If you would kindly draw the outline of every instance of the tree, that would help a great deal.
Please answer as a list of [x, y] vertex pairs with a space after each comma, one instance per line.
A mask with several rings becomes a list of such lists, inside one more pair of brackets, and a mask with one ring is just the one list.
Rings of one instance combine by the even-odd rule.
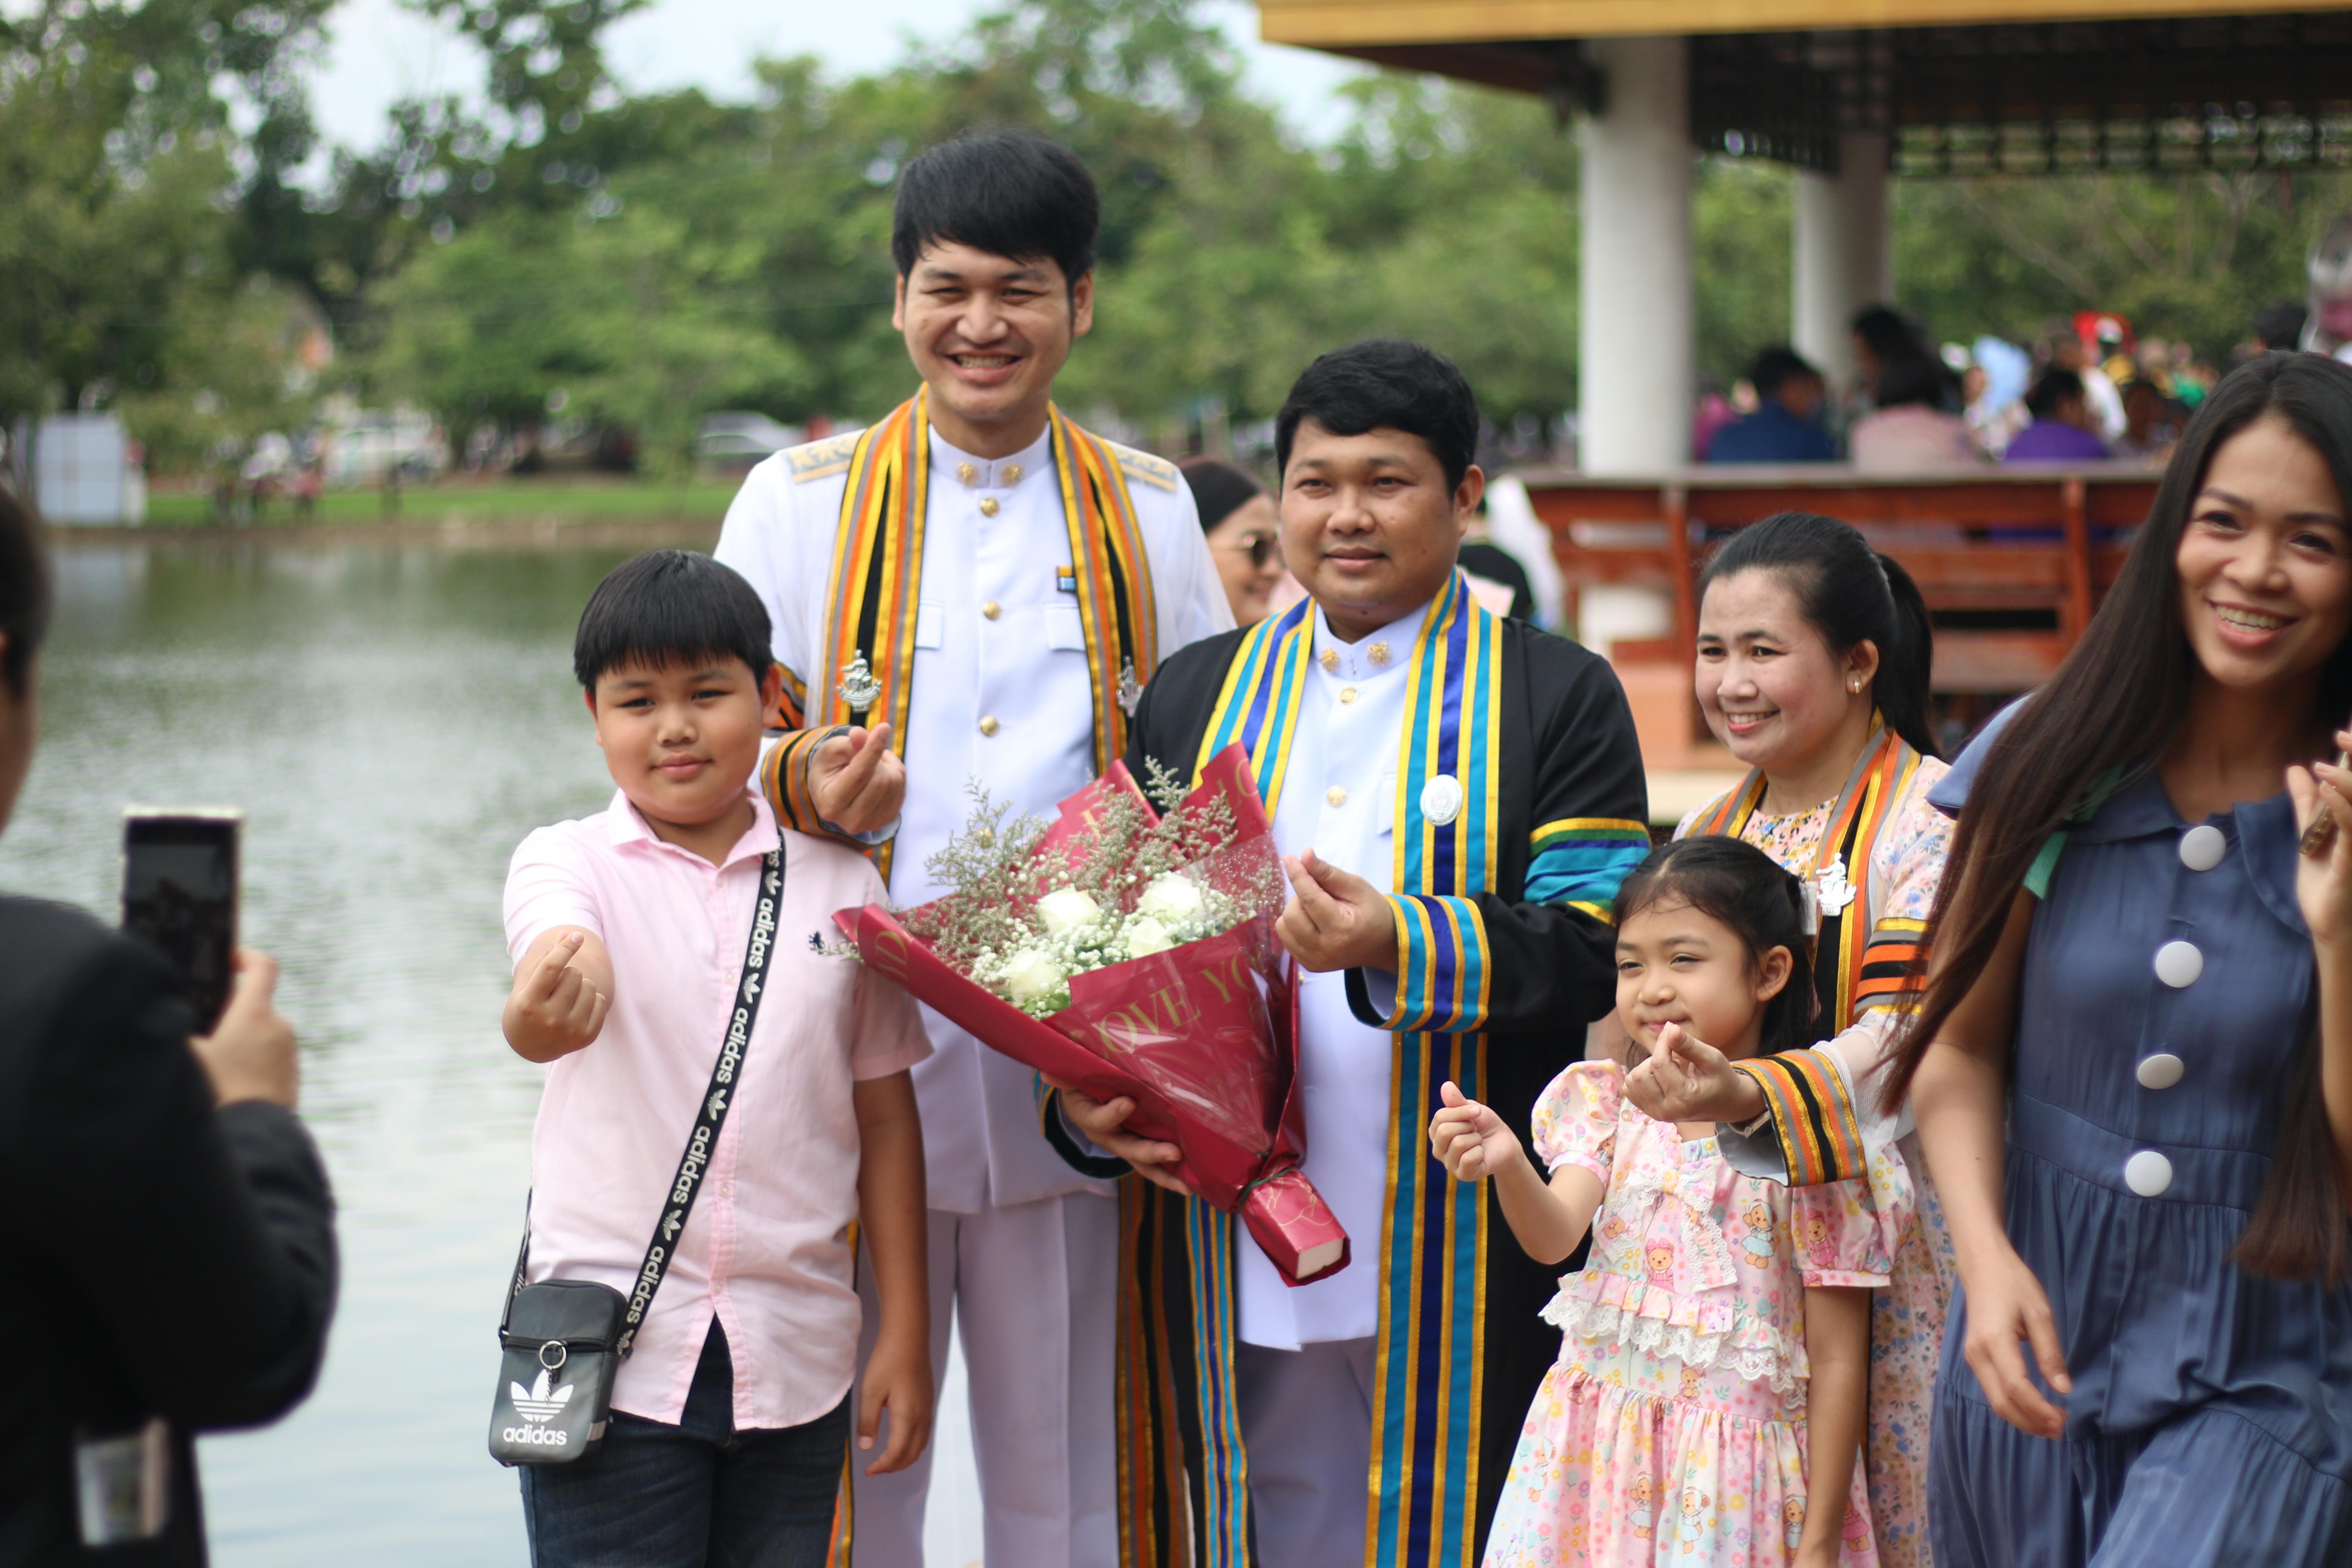
[[222, 310], [239, 286], [232, 231], [221, 205], [237, 185], [226, 83], [260, 110], [262, 131], [285, 124], [287, 65], [313, 37], [324, 0], [149, 0], [141, 5], [46, 0], [30, 16], [0, 26], [0, 423], [50, 408], [101, 405], [116, 387], [157, 384], [168, 344], [191, 341], [172, 312]]

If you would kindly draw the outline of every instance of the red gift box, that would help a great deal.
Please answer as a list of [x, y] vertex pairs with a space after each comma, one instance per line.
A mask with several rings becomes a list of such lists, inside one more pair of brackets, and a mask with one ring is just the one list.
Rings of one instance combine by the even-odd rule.
[[[878, 904], [834, 916], [867, 963], [995, 1050], [1100, 1100], [1130, 1098], [1129, 1133], [1175, 1145], [1181, 1156], [1170, 1172], [1220, 1211], [1236, 1213], [1289, 1284], [1304, 1284], [1348, 1266], [1349, 1238], [1303, 1172], [1303, 1110], [1297, 1092], [1297, 983], [1295, 968], [1274, 934], [1279, 893], [1255, 900], [1239, 923], [1215, 935], [1071, 977], [1069, 1005], [1041, 1021], [950, 965], [907, 927], [925, 924], [949, 900], [897, 917]], [[1279, 858], [1243, 750], [1234, 745], [1212, 760], [1188, 803], [1223, 794], [1236, 826], [1233, 841], [1185, 870], [1219, 889], [1280, 889]], [[1030, 853], [1039, 868], [1038, 891], [1057, 883], [1055, 863], [1084, 850], [1090, 814], [1111, 790], [1142, 795], [1122, 764], [1060, 805], [1057, 819]]]

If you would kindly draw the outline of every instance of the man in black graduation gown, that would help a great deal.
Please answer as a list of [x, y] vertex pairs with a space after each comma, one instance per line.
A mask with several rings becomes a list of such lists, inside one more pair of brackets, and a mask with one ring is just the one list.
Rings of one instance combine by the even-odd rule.
[[[1246, 748], [1295, 890], [1278, 930], [1301, 968], [1299, 1076], [1307, 1123], [1307, 1173], [1351, 1233], [1353, 1262], [1335, 1276], [1291, 1289], [1234, 1220], [1176, 1191], [1129, 1184], [1120, 1390], [1122, 1563], [1286, 1568], [1475, 1568], [1520, 1423], [1559, 1339], [1538, 1318], [1555, 1282], [1512, 1243], [1486, 1184], [1454, 1184], [1429, 1157], [1423, 1132], [1448, 1079], [1526, 1129], [1532, 1104], [1613, 1001], [1612, 896], [1648, 847], [1643, 773], [1626, 700], [1607, 663], [1578, 645], [1483, 611], [1455, 570], [1455, 551], [1481, 495], [1475, 399], [1455, 366], [1416, 344], [1381, 340], [1324, 355], [1300, 377], [1276, 423], [1284, 556], [1312, 597], [1281, 617], [1194, 644], [1160, 665], [1134, 717], [1128, 763], [1140, 777], [1147, 757], [1185, 778], [1229, 744]], [[1171, 1190], [1157, 1166], [1175, 1152], [1118, 1131], [1129, 1105], [1066, 1093], [1046, 1128], [1074, 1163], [1101, 1170], [1106, 1149]]]

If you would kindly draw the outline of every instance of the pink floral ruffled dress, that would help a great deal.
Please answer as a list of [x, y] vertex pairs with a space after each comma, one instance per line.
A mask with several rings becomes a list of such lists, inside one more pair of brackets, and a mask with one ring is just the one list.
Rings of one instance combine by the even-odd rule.
[[[1486, 1568], [1775, 1567], [1790, 1560], [1810, 1504], [1805, 1483], [1805, 1287], [1884, 1287], [1902, 1215], [1883, 1214], [1862, 1180], [1797, 1190], [1734, 1172], [1710, 1138], [1684, 1142], [1675, 1124], [1653, 1120], [1622, 1097], [1622, 1069], [1612, 1062], [1574, 1065], [1549, 1086], [1533, 1110], [1534, 1151], [1548, 1171], [1572, 1162], [1605, 1184], [1586, 1268], [1568, 1277], [1543, 1316], [1564, 1331], [1561, 1350], [1529, 1408], [1490, 1534]], [[1864, 1468], [1857, 1460], [1843, 1511], [1843, 1568], [1876, 1568]]]
[[[1948, 1231], [1907, 1115], [1889, 1116], [1872, 1104], [1866, 1083], [1856, 1089], [1863, 1114], [1860, 1132], [1878, 1180], [1882, 1148], [1906, 1164], [1913, 1214], [1895, 1252], [1891, 1280], [1872, 1303], [1873, 1353], [1867, 1446], [1873, 1508], [1882, 1568], [1932, 1568], [1927, 1532], [1927, 1450], [1933, 1388], [1957, 1268]], [[1928, 793], [1950, 769], [1942, 760], [1924, 759], [1905, 798], [1884, 824], [1870, 852], [1874, 885], [1885, 891], [1874, 919], [1924, 921], [1930, 913], [1955, 825], [1927, 801]], [[1827, 800], [1809, 811], [1775, 816], [1757, 812], [1738, 835], [1799, 877], [1811, 875], [1834, 803]], [[1854, 1026], [1874, 1032], [1883, 1047], [1900, 1015], [1881, 1010], [1864, 1013]], [[1685, 837], [1717, 804], [1712, 800], [1682, 820], [1675, 837]]]

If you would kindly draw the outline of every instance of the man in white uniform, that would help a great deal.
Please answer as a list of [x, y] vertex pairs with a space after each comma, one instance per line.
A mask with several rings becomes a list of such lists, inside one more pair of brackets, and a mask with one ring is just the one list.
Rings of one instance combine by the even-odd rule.
[[[908, 907], [938, 895], [925, 863], [970, 815], [969, 779], [1019, 814], [1045, 814], [1124, 752], [1127, 716], [1160, 657], [1233, 623], [1188, 490], [1171, 464], [1092, 437], [1053, 408], [1052, 379], [1090, 322], [1097, 195], [1085, 166], [1066, 149], [1028, 135], [992, 133], [933, 147], [905, 169], [895, 208], [896, 316], [924, 390], [869, 430], [783, 451], [754, 469], [730, 509], [716, 554], [752, 582], [775, 620], [775, 655], [787, 672], [783, 730], [761, 776], [785, 821], [872, 842], [895, 902]], [[934, 1055], [915, 1073], [927, 1157], [934, 1368], [943, 1373], [951, 1307], [964, 1351], [983, 1505], [986, 1561], [1016, 1568], [1104, 1568], [1115, 1562], [1113, 1389], [1118, 1208], [1109, 1184], [1075, 1173], [1041, 1139], [1033, 1074], [925, 1009]], [[919, 1568], [929, 1458], [896, 1476], [853, 1476], [857, 1568]]]

